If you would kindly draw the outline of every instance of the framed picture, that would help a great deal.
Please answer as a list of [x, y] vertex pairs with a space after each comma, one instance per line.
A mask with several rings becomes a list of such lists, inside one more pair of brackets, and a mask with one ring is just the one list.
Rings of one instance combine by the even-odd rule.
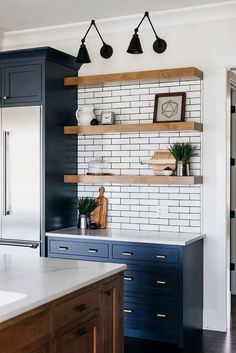
[[154, 111], [153, 120], [154, 123], [163, 122], [174, 122], [183, 121], [185, 116], [186, 97], [186, 93], [184, 92], [175, 92], [171, 93], [156, 94], [155, 97]]

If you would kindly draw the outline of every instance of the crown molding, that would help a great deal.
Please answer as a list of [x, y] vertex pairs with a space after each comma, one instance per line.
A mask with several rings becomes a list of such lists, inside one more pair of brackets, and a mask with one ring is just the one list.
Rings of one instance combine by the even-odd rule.
[[[165, 11], [152, 12], [150, 15], [156, 29], [185, 25], [236, 19], [236, 0], [214, 4], [191, 7]], [[58, 43], [64, 40], [78, 40], [78, 44], [86, 31], [90, 22], [85, 22], [73, 23], [64, 25], [39, 28], [18, 31], [6, 32], [4, 34], [2, 49], [12, 49], [21, 47], [36, 46], [50, 42]], [[132, 34], [133, 30], [136, 26], [143, 14], [138, 14], [136, 15], [119, 17], [96, 20], [102, 35], [108, 35], [115, 33], [129, 32]], [[142, 27], [143, 30], [149, 26], [145, 22]], [[91, 32], [90, 37], [96, 34]], [[0, 34], [0, 41], [1, 39], [1, 32]]]

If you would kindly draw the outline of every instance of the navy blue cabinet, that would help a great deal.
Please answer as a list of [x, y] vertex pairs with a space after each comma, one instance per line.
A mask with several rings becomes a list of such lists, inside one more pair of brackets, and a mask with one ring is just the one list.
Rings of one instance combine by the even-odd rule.
[[4, 105], [8, 105], [20, 103], [41, 102], [42, 98], [42, 64], [28, 64], [8, 66], [4, 68], [4, 90], [3, 101]]
[[161, 245], [109, 240], [97, 240], [54, 237], [47, 237], [47, 253], [49, 257], [60, 257], [64, 258], [124, 263], [128, 266], [124, 274], [124, 335], [131, 337], [175, 343], [181, 347], [194, 336], [201, 332], [202, 326], [203, 292], [203, 246], [202, 239], [185, 246]]

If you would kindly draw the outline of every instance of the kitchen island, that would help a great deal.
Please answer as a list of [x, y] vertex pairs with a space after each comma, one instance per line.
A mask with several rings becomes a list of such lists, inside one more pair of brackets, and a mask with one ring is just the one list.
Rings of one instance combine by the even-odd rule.
[[123, 353], [123, 326], [122, 322], [123, 310], [123, 272], [126, 265], [40, 258], [36, 256], [26, 256], [7, 254], [0, 254], [0, 353], [76, 353], [79, 347], [80, 353], [97, 353], [101, 352]]

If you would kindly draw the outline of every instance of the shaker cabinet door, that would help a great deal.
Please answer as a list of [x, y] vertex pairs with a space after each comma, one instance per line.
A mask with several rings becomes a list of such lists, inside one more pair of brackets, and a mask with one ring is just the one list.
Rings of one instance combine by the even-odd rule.
[[40, 64], [33, 64], [29, 65], [24, 65], [5, 67], [4, 72], [4, 91], [3, 104], [7, 106], [8, 105], [25, 104], [30, 103], [37, 102], [41, 101], [42, 97], [42, 82], [41, 78], [42, 72], [42, 68]]
[[99, 338], [98, 333], [99, 319], [95, 318], [82, 325], [66, 333], [60, 337], [56, 341], [56, 353], [99, 353]]

